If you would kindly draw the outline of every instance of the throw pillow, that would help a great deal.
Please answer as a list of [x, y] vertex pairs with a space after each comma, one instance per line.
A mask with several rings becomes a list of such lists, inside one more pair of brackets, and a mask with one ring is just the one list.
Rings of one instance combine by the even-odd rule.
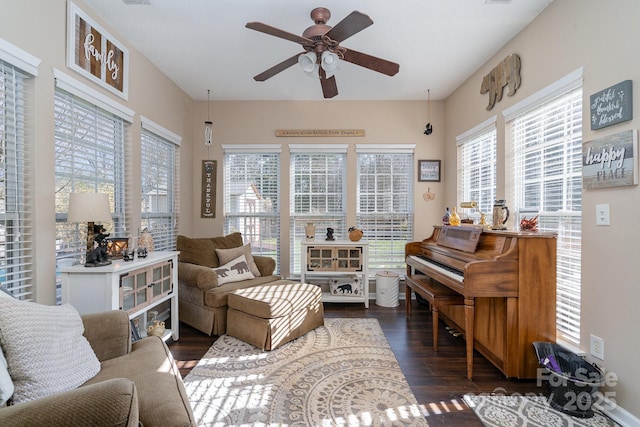
[[7, 401], [10, 399], [14, 392], [14, 386], [11, 378], [7, 369], [7, 363], [2, 350], [0, 347], [0, 407], [5, 406]]
[[100, 370], [100, 363], [89, 343], [83, 335], [84, 327], [80, 315], [71, 305], [51, 306], [0, 297], [0, 347], [4, 350], [8, 366], [15, 388], [12, 401], [16, 404], [74, 389], [96, 375]]
[[213, 269], [217, 273], [218, 285], [222, 285], [226, 283], [236, 282], [256, 278], [251, 272], [248, 266], [245, 256], [241, 255], [228, 263]]
[[241, 255], [245, 256], [247, 263], [252, 274], [256, 277], [260, 277], [261, 275], [253, 257], [250, 243], [246, 245], [234, 248], [228, 249], [217, 249], [215, 250], [221, 265], [225, 264], [238, 257]]

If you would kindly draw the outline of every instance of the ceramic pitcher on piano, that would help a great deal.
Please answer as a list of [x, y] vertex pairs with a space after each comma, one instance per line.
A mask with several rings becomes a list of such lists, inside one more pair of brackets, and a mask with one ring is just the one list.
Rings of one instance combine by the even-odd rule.
[[509, 209], [506, 205], [506, 201], [503, 199], [501, 200], [495, 200], [493, 207], [493, 220], [491, 228], [495, 230], [505, 230], [506, 226], [505, 225], [509, 217]]

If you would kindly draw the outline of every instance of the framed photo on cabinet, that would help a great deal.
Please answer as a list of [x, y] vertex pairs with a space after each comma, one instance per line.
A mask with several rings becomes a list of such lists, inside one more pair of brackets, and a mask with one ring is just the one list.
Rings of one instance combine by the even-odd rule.
[[440, 182], [441, 178], [441, 160], [418, 160], [418, 182]]

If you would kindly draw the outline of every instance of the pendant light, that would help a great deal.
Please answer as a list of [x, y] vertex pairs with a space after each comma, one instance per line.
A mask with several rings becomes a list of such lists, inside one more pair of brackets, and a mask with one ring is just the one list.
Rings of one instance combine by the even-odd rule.
[[433, 132], [433, 128], [431, 123], [430, 122], [430, 90], [428, 90], [428, 97], [427, 114], [427, 118], [428, 124], [427, 122], [426, 127], [424, 133], [425, 135], [429, 135]]
[[212, 136], [213, 124], [211, 120], [210, 119], [210, 90], [208, 90], [207, 93], [208, 110], [207, 119], [205, 122], [204, 135], [204, 142], [205, 146], [210, 147], [212, 144]]

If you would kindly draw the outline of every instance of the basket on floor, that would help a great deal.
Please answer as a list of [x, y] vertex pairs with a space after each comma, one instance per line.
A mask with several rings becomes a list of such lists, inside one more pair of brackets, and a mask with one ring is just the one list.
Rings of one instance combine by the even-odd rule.
[[596, 398], [596, 394], [604, 379], [602, 371], [596, 366], [589, 363], [577, 355], [554, 343], [546, 342], [533, 342], [534, 347], [540, 364], [549, 374], [547, 378], [550, 390], [550, 406], [564, 413], [581, 418], [591, 418], [594, 414], [592, 406]]

